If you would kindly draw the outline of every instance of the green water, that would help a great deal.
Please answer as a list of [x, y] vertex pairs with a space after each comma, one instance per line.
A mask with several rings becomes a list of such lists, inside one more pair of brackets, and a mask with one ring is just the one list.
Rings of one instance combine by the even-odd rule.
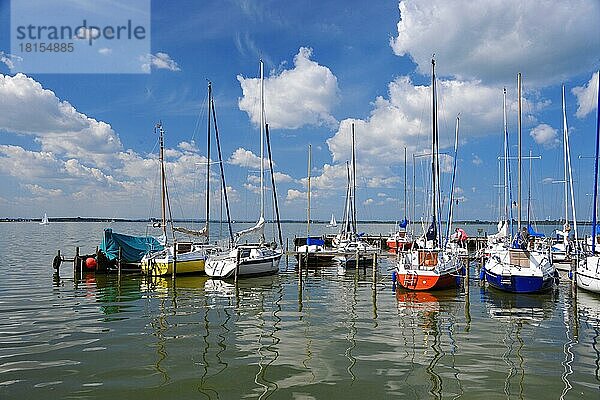
[[[323, 399], [444, 398], [484, 399], [600, 398], [600, 297], [580, 291], [575, 301], [565, 278], [556, 292], [534, 296], [504, 294], [479, 286], [475, 265], [467, 288], [429, 294], [393, 293], [389, 270], [394, 260], [381, 258], [374, 286], [371, 269], [339, 273], [336, 267], [297, 275], [294, 258], [282, 259], [280, 275], [242, 280], [237, 289], [231, 284], [200, 277], [155, 278], [149, 281], [140, 276], [109, 276], [88, 274], [74, 280], [71, 267], [63, 265], [59, 279], [52, 277], [51, 261], [58, 247], [72, 256], [75, 245], [88, 252], [98, 244], [104, 224], [68, 223], [40, 226], [34, 223], [0, 223], [0, 399], [64, 399], [83, 398], [132, 399], [219, 398]], [[114, 230], [143, 233], [144, 224], [115, 224]], [[284, 230], [287, 237], [303, 233], [303, 224], [285, 224]]]

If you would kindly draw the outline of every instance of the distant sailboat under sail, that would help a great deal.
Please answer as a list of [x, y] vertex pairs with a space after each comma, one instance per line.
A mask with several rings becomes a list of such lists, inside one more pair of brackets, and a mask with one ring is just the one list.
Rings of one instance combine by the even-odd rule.
[[46, 213], [44, 213], [44, 215], [41, 220], [40, 225], [47, 225], [49, 224], [49, 220]]
[[328, 227], [337, 227], [337, 222], [333, 213], [332, 213], [330, 222], [329, 223], [327, 226]]

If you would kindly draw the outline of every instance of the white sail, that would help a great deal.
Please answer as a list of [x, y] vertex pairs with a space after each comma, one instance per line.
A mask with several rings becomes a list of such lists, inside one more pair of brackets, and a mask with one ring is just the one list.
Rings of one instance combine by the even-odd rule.
[[204, 226], [201, 230], [194, 230], [183, 227], [173, 227], [173, 230], [179, 232], [192, 236], [201, 237], [208, 237], [208, 226]]
[[332, 227], [337, 227], [337, 222], [334, 216], [334, 214], [331, 215], [331, 221], [330, 219], [329, 226]]
[[255, 226], [252, 227], [235, 233], [235, 239], [236, 243], [241, 237], [251, 233], [258, 232], [263, 236], [264, 234], [264, 229], [265, 221], [263, 217], [261, 216], [257, 222]]
[[49, 224], [49, 221], [46, 213], [44, 213], [44, 215], [40, 223], [41, 225], [45, 225]]

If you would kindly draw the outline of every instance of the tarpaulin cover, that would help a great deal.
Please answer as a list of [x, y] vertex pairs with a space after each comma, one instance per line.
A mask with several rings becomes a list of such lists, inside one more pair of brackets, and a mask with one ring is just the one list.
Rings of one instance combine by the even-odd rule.
[[119, 248], [121, 248], [121, 259], [125, 262], [140, 262], [143, 256], [150, 252], [163, 250], [164, 246], [160, 244], [156, 238], [149, 236], [133, 236], [114, 233], [111, 228], [104, 229], [104, 236], [100, 248], [109, 260], [117, 260], [119, 253]]

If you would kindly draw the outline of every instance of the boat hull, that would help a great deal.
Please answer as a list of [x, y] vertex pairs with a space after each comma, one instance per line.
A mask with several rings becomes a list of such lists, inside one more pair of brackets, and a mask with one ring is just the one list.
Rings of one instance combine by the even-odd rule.
[[[141, 266], [142, 268], [142, 272], [148, 275], [160, 276], [163, 275], [169, 275], [173, 274], [173, 264], [174, 266], [173, 260], [157, 259], [150, 261], [142, 262]], [[176, 265], [176, 275], [183, 274], [204, 273], [205, 265], [205, 258], [200, 259], [188, 260], [177, 260]]]
[[459, 271], [453, 271], [453, 273], [435, 274], [428, 271], [417, 271], [406, 273], [396, 273], [396, 283], [401, 287], [408, 290], [420, 291], [437, 290], [453, 288], [458, 287], [460, 283]]
[[517, 293], [534, 293], [549, 290], [554, 286], [554, 277], [548, 277], [545, 279], [541, 277], [521, 276], [513, 275], [509, 277], [504, 276], [485, 270], [485, 278], [489, 285], [497, 289], [508, 292]]
[[226, 256], [221, 256], [209, 257], [205, 266], [205, 272], [208, 276], [225, 279], [234, 277], [237, 269], [237, 275], [245, 277], [251, 276], [270, 275], [278, 273], [279, 269], [279, 263], [283, 253], [278, 251], [271, 255], [258, 258], [241, 258], [238, 265], [238, 258], [234, 250]]
[[576, 275], [577, 279], [577, 286], [582, 289], [587, 291], [596, 293], [600, 293], [600, 256], [588, 256], [585, 261], [578, 266]]
[[553, 288], [557, 275], [556, 269], [551, 262], [548, 254], [546, 253], [524, 251], [518, 249], [500, 248], [494, 251], [484, 265], [482, 273], [482, 277], [486, 280], [491, 287], [507, 292], [516, 293], [534, 293], [543, 292]]

